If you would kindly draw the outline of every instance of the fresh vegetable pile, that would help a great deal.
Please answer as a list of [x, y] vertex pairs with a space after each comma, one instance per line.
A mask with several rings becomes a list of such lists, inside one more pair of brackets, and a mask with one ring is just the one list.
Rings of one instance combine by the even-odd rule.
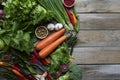
[[79, 31], [79, 20], [74, 7], [75, 0], [5, 0], [0, 2], [0, 72], [1, 70], [0, 76], [6, 78], [6, 80], [81, 80], [82, 76], [82, 72], [79, 66], [76, 65], [71, 63], [73, 49], [75, 44], [77, 41], [77, 34]]

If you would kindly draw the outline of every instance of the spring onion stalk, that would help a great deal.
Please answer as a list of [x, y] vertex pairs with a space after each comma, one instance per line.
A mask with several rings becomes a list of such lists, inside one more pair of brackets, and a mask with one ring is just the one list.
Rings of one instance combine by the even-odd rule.
[[[68, 24], [68, 26], [70, 26], [71, 28], [73, 28], [72, 24], [71, 23], [67, 13], [66, 13], [66, 11], [62, 3], [62, 1], [61, 0], [51, 0], [52, 2], [54, 2], [55, 7], [56, 6], [57, 10], [59, 10], [60, 13], [61, 13], [61, 16], [63, 16], [64, 20], [66, 21], [67, 24]], [[57, 4], [57, 3], [59, 3]], [[58, 5], [59, 4], [59, 5]]]
[[73, 30], [73, 27], [66, 12], [64, 6], [62, 4], [61, 0], [38, 0], [38, 1], [44, 8], [48, 9], [49, 6], [49, 10], [53, 11], [54, 19], [59, 22], [62, 23], [67, 31]]

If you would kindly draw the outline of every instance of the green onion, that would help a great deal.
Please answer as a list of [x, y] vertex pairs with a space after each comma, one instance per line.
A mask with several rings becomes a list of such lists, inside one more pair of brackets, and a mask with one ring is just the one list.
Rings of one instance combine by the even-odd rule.
[[54, 19], [59, 22], [62, 23], [67, 31], [72, 30], [73, 30], [73, 27], [70, 21], [65, 9], [61, 1], [62, 0], [38, 0], [38, 1], [44, 8], [48, 9], [49, 6], [49, 10], [53, 11]]

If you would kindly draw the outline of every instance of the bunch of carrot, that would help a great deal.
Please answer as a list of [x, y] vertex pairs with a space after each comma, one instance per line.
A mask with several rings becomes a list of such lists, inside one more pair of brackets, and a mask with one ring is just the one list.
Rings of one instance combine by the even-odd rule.
[[19, 77], [19, 80], [24, 80], [24, 75], [15, 68], [12, 66], [11, 66], [4, 62], [0, 61], [0, 66], [7, 67], [9, 67], [7, 69], [12, 72], [17, 76]]
[[35, 47], [36, 47], [37, 50], [39, 50], [39, 53], [38, 53], [40, 57], [41, 58], [45, 58], [46, 57], [59, 46], [62, 42], [66, 40], [67, 36], [65, 34], [64, 36], [65, 30], [64, 28], [60, 30], [53, 33], [46, 38], [41, 41], [38, 42]]
[[35, 77], [33, 75], [29, 74], [27, 75], [23, 73], [25, 72], [22, 71], [20, 66], [18, 65], [13, 65], [15, 64], [12, 65], [5, 62], [0, 61], [0, 68], [2, 66], [3, 67], [14, 74], [20, 79], [17, 80], [27, 80], [25, 79], [31, 80], [35, 80]]

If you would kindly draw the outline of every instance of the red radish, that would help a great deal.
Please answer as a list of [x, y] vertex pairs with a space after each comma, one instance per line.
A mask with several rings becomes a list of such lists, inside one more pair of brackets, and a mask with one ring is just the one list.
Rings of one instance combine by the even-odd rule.
[[73, 7], [75, 3], [75, 0], [62, 0], [63, 3], [65, 7]]
[[2, 13], [1, 15], [0, 13], [0, 19], [4, 18], [3, 17]]
[[52, 76], [56, 79], [60, 77], [61, 76], [61, 72], [58, 71], [52, 74]]
[[4, 14], [2, 9], [0, 9], [0, 15], [3, 15]]

